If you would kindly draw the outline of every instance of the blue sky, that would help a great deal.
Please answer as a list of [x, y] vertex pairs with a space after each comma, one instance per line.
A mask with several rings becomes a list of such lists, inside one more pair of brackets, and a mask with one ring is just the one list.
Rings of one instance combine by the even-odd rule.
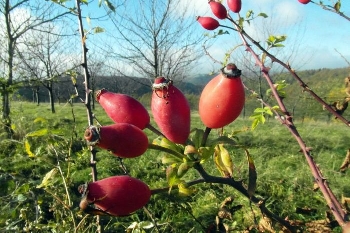
[[[311, 3], [305, 5], [298, 2], [298, 0], [242, 0], [242, 6], [241, 15], [244, 16], [248, 10], [253, 10], [256, 14], [263, 12], [270, 16], [266, 19], [260, 18], [252, 22], [250, 26], [246, 25], [245, 29], [255, 40], [259, 41], [263, 44], [269, 34], [280, 35], [286, 35], [287, 39], [284, 43], [285, 47], [281, 49], [277, 49], [269, 51], [283, 61], [289, 62], [294, 69], [299, 70], [325, 68], [338, 68], [347, 67], [350, 60], [350, 22], [336, 14], [325, 10], [315, 4]], [[236, 33], [232, 31], [230, 35], [226, 35], [217, 39], [209, 49], [211, 56], [218, 60], [223, 60], [225, 53], [230, 49], [241, 43], [240, 39]], [[207, 0], [179, 0], [183, 7], [193, 9], [194, 14], [189, 18], [195, 20], [194, 15], [203, 16], [213, 16]], [[200, 71], [207, 72], [218, 70], [221, 65], [213, 65], [209, 58], [205, 56], [200, 60]], [[341, 10], [345, 15], [350, 16], [350, 0], [343, 0]], [[241, 51], [237, 50], [232, 55], [233, 59], [246, 59], [247, 55], [242, 47]], [[100, 10], [90, 4], [86, 10], [91, 11], [92, 15]], [[324, 4], [334, 5], [335, 0], [323, 0]], [[205, 33], [209, 32], [199, 26], [198, 29], [200, 33]], [[231, 26], [230, 22], [226, 20], [219, 22], [222, 24]], [[237, 15], [231, 14], [232, 18], [236, 19]], [[226, 7], [226, 0], [221, 1]], [[182, 11], [181, 6], [178, 11]], [[320, 0], [314, 0], [316, 3]]]
[[[267, 35], [262, 32], [264, 28], [271, 31], [276, 35], [287, 35], [287, 40], [284, 48], [279, 51], [274, 51], [283, 58], [290, 61], [293, 66], [300, 70], [309, 69], [347, 67], [350, 60], [350, 21], [343, 18], [312, 3], [305, 5], [301, 4], [296, 0], [257, 0], [253, 1], [249, 0], [242, 0], [242, 8], [241, 13], [243, 17], [248, 10], [252, 10], [257, 14], [264, 11], [270, 18], [258, 20], [244, 29], [258, 41], [264, 41]], [[223, 38], [218, 41], [218, 46], [214, 46], [209, 50], [218, 57], [223, 57], [224, 52], [223, 45], [227, 45], [226, 49], [234, 44], [234, 42], [239, 43], [239, 38], [229, 34], [226, 38]], [[198, 4], [198, 14], [204, 16], [212, 16], [211, 12], [205, 4]], [[345, 15], [350, 16], [350, 0], [343, 0], [341, 10]], [[333, 5], [335, 1], [329, 0], [323, 0], [324, 4], [328, 4]], [[228, 26], [228, 22], [219, 22]], [[223, 0], [225, 6], [227, 1]], [[233, 18], [238, 17], [231, 14]], [[292, 54], [289, 59], [288, 54]]]

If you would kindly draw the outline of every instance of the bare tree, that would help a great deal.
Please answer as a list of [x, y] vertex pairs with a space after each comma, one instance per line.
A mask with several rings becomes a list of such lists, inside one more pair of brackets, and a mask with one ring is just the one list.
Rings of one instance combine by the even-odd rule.
[[[123, 5], [119, 7], [115, 14], [110, 14], [111, 20], [116, 27], [108, 33], [113, 37], [112, 45], [109, 51], [113, 51], [112, 57], [118, 60], [120, 67], [117, 69], [123, 74], [130, 74], [134, 76], [141, 76], [147, 78], [152, 79], [158, 76], [165, 76], [172, 79], [180, 79], [184, 78], [200, 55], [200, 43], [203, 38], [201, 33], [196, 33], [197, 26], [195, 16], [182, 7], [180, 6], [180, 2], [176, 0], [138, 0], [136, 1], [126, 1]], [[127, 67], [132, 68], [132, 70], [122, 70]]]
[[59, 81], [59, 77], [63, 75], [67, 70], [78, 66], [69, 54], [72, 53], [70, 35], [63, 32], [63, 28], [56, 24], [54, 25], [49, 23], [45, 25], [45, 30], [36, 31], [32, 31], [28, 33], [22, 38], [21, 47], [22, 52], [18, 51], [21, 61], [20, 67], [21, 67], [24, 73], [29, 73], [28, 83], [40, 84], [47, 89], [52, 113], [55, 113], [53, 84]]
[[54, 4], [47, 1], [23, 0], [1, 0], [0, 5], [0, 9], [1, 17], [0, 22], [1, 24], [0, 31], [2, 38], [0, 50], [1, 50], [0, 61], [3, 68], [1, 75], [2, 79], [1, 83], [0, 92], [2, 96], [2, 119], [4, 128], [7, 133], [8, 137], [11, 137], [13, 133], [11, 129], [10, 108], [10, 95], [14, 87], [19, 81], [20, 75], [14, 71], [14, 67], [17, 65], [16, 56], [17, 58], [16, 49], [19, 39], [28, 32], [42, 25], [55, 20], [69, 13], [68, 11], [64, 12], [58, 11]]

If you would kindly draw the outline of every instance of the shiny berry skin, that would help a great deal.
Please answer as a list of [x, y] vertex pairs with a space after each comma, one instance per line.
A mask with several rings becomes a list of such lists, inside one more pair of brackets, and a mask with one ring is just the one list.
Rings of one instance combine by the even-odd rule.
[[241, 0], [227, 0], [227, 4], [229, 9], [233, 12], [235, 13], [239, 13], [241, 9], [242, 4]]
[[220, 26], [219, 22], [215, 19], [211, 17], [203, 17], [199, 16], [198, 15], [197, 20], [201, 25], [204, 28], [208, 30], [214, 30]]
[[227, 11], [224, 5], [223, 5], [219, 2], [213, 1], [215, 0], [209, 0], [209, 4], [212, 11], [215, 16], [220, 19], [225, 19], [227, 16]]
[[150, 122], [150, 117], [147, 110], [142, 104], [132, 97], [128, 95], [117, 93], [110, 92], [105, 89], [103, 89], [96, 92], [96, 99], [105, 111], [110, 118], [116, 123], [127, 123], [132, 124], [136, 126], [141, 129], [144, 129]]
[[240, 77], [241, 72], [236, 67], [234, 64], [229, 64], [224, 68], [223, 68], [221, 73], [212, 79], [204, 88], [201, 94], [199, 102], [199, 113], [201, 120], [206, 127], [215, 129], [224, 127], [234, 121], [240, 114], [244, 106], [245, 100], [245, 92], [243, 84]]
[[90, 145], [96, 146], [100, 148], [105, 149], [111, 151], [115, 155], [122, 158], [132, 158], [137, 157], [141, 155], [147, 150], [148, 146], [148, 139], [146, 135], [142, 130], [135, 126], [131, 124], [125, 123], [115, 123], [115, 124], [104, 126], [99, 127], [93, 126], [88, 127], [85, 132], [84, 137]]
[[151, 109], [154, 120], [162, 133], [166, 138], [175, 143], [184, 144], [188, 138], [190, 131], [190, 123], [191, 119], [190, 112], [190, 106], [186, 98], [182, 92], [178, 88], [173, 85], [172, 81], [163, 77], [159, 77], [155, 79], [153, 86], [153, 90], [151, 104]]
[[149, 201], [151, 196], [151, 192], [147, 184], [138, 179], [125, 175], [119, 176], [114, 176], [99, 180], [88, 184], [86, 194], [86, 199], [88, 203], [93, 204], [98, 208], [107, 213], [114, 216], [126, 216], [131, 214], [137, 210], [143, 207]]

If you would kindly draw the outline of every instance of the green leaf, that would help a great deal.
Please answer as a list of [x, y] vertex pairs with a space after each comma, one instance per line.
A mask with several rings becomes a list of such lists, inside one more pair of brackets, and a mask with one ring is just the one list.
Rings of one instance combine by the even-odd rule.
[[156, 145], [172, 150], [178, 152], [182, 153], [183, 149], [183, 148], [175, 143], [171, 142], [171, 141], [164, 137], [157, 137], [157, 138], [153, 140], [153, 144]]
[[341, 3], [340, 0], [336, 2], [334, 6], [335, 11], [338, 12], [339, 12], [341, 7]]
[[229, 137], [225, 136], [219, 136], [219, 137], [212, 140], [211, 139], [209, 144], [212, 145], [216, 144], [220, 144], [224, 143], [225, 144], [236, 145], [237, 143], [236, 141]]
[[115, 12], [116, 8], [114, 6], [109, 0], [105, 0], [104, 2], [107, 7], [112, 11]]
[[99, 27], [95, 27], [94, 30], [94, 32], [95, 34], [104, 32], [105, 30], [103, 28]]
[[280, 44], [275, 44], [271, 47], [284, 47], [284, 45], [279, 43]]
[[180, 179], [177, 176], [177, 167], [173, 165], [171, 165], [167, 167], [166, 172], [166, 176], [169, 187], [169, 193], [170, 193], [173, 186], [177, 184], [178, 184]]
[[252, 10], [248, 10], [246, 14], [246, 19], [250, 18], [254, 13]]
[[258, 14], [258, 16], [265, 18], [269, 17], [268, 16], [267, 14], [261, 12], [261, 13]]
[[238, 23], [241, 29], [242, 27], [243, 29], [243, 24], [245, 20], [244, 19], [243, 17], [240, 17]]
[[195, 147], [198, 148], [201, 146], [202, 139], [204, 134], [204, 130], [195, 128], [195, 129], [192, 130], [191, 135], [192, 135], [191, 139]]
[[228, 34], [230, 33], [226, 30], [219, 29], [217, 32], [217, 35], [221, 35]]
[[170, 154], [166, 154], [164, 155], [163, 155], [162, 159], [162, 163], [166, 165], [168, 165], [180, 163], [183, 161], [177, 157]]
[[201, 147], [198, 149], [198, 153], [200, 158], [200, 163], [204, 163], [205, 162], [213, 155], [214, 151], [214, 147]]
[[177, 176], [180, 178], [184, 176], [187, 172], [193, 165], [193, 163], [189, 162], [184, 162], [180, 164], [177, 171]]
[[252, 126], [251, 127], [253, 131], [258, 125], [260, 121], [258, 120], [260, 119], [255, 118], [252, 123]]
[[252, 197], [254, 195], [256, 188], [257, 174], [254, 162], [252, 158], [247, 150], [245, 150], [245, 151], [247, 158], [248, 162], [248, 166], [249, 172], [248, 171], [249, 176], [248, 181], [248, 190], [247, 190], [250, 197]]

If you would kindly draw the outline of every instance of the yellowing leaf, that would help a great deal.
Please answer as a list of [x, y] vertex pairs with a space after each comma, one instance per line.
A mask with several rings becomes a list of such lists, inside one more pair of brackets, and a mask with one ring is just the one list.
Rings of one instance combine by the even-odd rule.
[[233, 172], [233, 164], [232, 159], [228, 151], [224, 148], [223, 144], [219, 144], [218, 146], [220, 147], [221, 157], [222, 163], [224, 166], [226, 170], [232, 178]]
[[34, 137], [47, 135], [48, 131], [48, 129], [46, 128], [43, 129], [31, 132], [26, 135], [26, 137]]
[[233, 165], [230, 169], [230, 167], [232, 164], [232, 160], [230, 160], [228, 152], [223, 146], [224, 145], [220, 144], [215, 147], [214, 156], [214, 162], [217, 168], [223, 177], [228, 177], [232, 176], [233, 168], [232, 169]]
[[30, 157], [34, 157], [36, 156], [32, 153], [30, 144], [28, 140], [26, 139], [24, 142], [25, 151], [26, 151], [29, 156]]
[[192, 195], [195, 191], [195, 189], [190, 187], [188, 187], [188, 185], [184, 182], [180, 182], [178, 185], [179, 190], [179, 194], [183, 196], [188, 196]]
[[44, 188], [50, 185], [50, 182], [53, 178], [57, 172], [58, 170], [57, 168], [53, 168], [52, 170], [47, 173], [43, 179], [41, 184], [36, 186], [38, 187], [36, 188]]

